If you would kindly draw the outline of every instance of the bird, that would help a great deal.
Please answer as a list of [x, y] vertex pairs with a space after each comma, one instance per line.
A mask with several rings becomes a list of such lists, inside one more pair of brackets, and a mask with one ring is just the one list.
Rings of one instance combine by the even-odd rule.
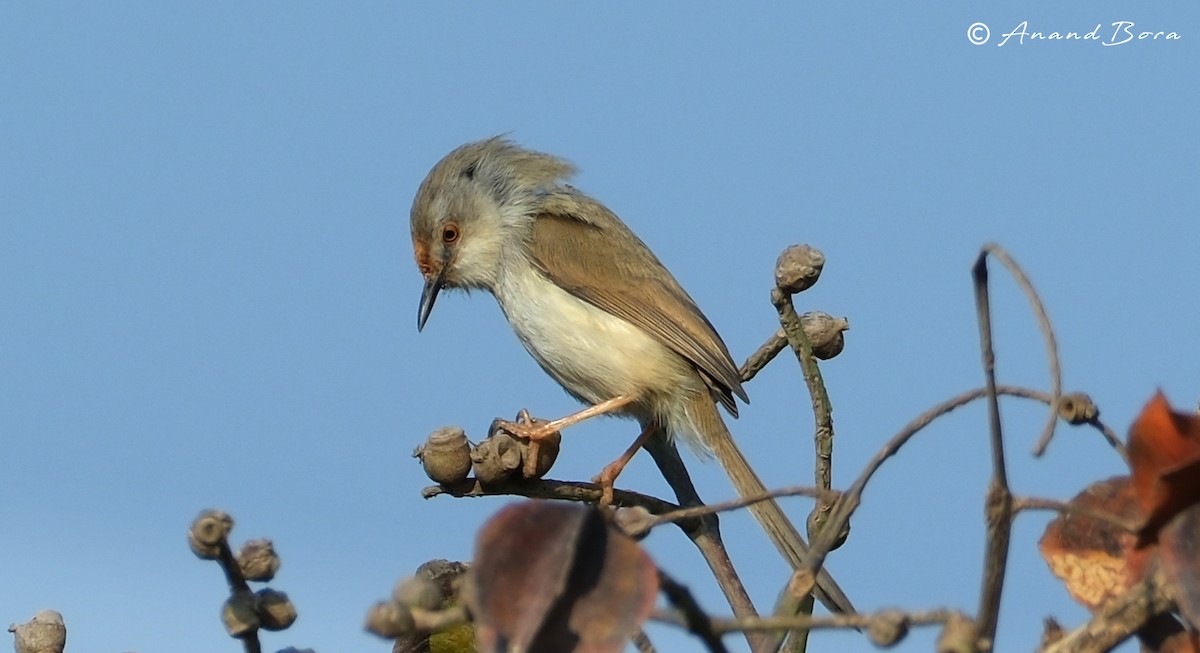
[[[493, 295], [520, 342], [546, 373], [587, 408], [550, 422], [503, 423], [506, 429], [532, 441], [600, 413], [632, 418], [643, 428], [637, 440], [597, 478], [609, 498], [615, 477], [648, 438], [665, 436], [683, 441], [702, 456], [715, 456], [742, 497], [766, 492], [765, 486], [739, 450], [716, 407], [719, 403], [735, 418], [739, 410], [734, 398], [749, 402], [737, 368], [724, 342], [694, 301], [644, 242], [607, 206], [567, 183], [577, 169], [563, 158], [522, 147], [503, 135], [461, 145], [439, 160], [419, 186], [411, 210], [411, 232], [415, 261], [424, 281], [418, 309], [417, 330], [423, 330], [441, 290], [485, 290]], [[798, 570], [806, 563], [807, 545], [774, 500], [749, 506], [783, 556]], [[832, 611], [853, 613], [853, 605], [824, 568], [817, 579], [816, 596]]]

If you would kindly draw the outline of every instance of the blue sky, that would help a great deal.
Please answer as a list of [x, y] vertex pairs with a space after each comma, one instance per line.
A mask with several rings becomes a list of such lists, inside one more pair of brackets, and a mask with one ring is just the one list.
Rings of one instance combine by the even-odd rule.
[[[11, 3], [0, 11], [0, 458], [3, 580], [0, 616], [11, 624], [49, 607], [65, 613], [72, 650], [237, 650], [216, 619], [225, 586], [217, 569], [187, 551], [185, 527], [201, 508], [225, 508], [238, 520], [235, 538], [272, 537], [285, 562], [273, 587], [289, 592], [301, 613], [293, 630], [264, 636], [266, 649], [391, 650], [360, 630], [366, 608], [425, 559], [469, 557], [474, 531], [504, 500], [420, 500], [424, 480], [409, 452], [436, 426], [456, 423], [480, 438], [493, 417], [525, 407], [550, 418], [577, 407], [524, 353], [488, 295], [442, 297], [423, 334], [414, 329], [420, 280], [412, 261], [407, 222], [411, 198], [428, 169], [453, 146], [499, 133], [570, 159], [582, 169], [574, 183], [621, 214], [690, 290], [740, 361], [778, 326], [768, 295], [774, 258], [789, 243], [808, 242], [827, 253], [826, 275], [797, 305], [850, 318], [847, 351], [823, 367], [836, 412], [835, 484], [845, 485], [893, 432], [930, 405], [982, 383], [968, 267], [982, 243], [1006, 246], [1042, 291], [1060, 340], [1066, 387], [1089, 392], [1120, 433], [1157, 387], [1183, 408], [1200, 399], [1196, 304], [1200, 161], [1200, 9], [1192, 3], [1006, 3], [1004, 7], [942, 2], [851, 9], [781, 3], [749, 7], [670, 3], [423, 5], [213, 2]], [[984, 406], [975, 404], [941, 421], [887, 464], [867, 492], [848, 544], [829, 558], [830, 567], [860, 608], [975, 608], [982, 553], [982, 502], [988, 468]], [[771, 486], [811, 482], [811, 418], [796, 365], [783, 357], [747, 386], [752, 402], [730, 428]], [[1092, 481], [1122, 472], [1120, 460], [1090, 433], [1063, 428], [1044, 459], [1028, 456], [1045, 412], [1036, 405], [1003, 402], [1012, 480], [1018, 493], [1066, 499]], [[998, 645], [1009, 651], [1033, 648], [1046, 614], [1073, 626], [1085, 619], [1035, 554], [1045, 516], [1026, 516], [1016, 526]], [[1000, 380], [1047, 388], [1042, 343], [1022, 297], [1002, 274], [993, 275]], [[747, 514], [724, 517], [725, 537], [757, 603], [769, 607], [787, 571]], [[588, 479], [636, 434], [633, 423], [605, 419], [567, 432], [555, 478]], [[679, 534], [665, 528], [646, 542], [652, 555], [717, 614], [724, 608], [699, 559]], [[1111, 32], [1117, 20], [1183, 38], [1105, 46], [1094, 41], [998, 41], [1025, 20], [1029, 31]], [[717, 501], [733, 494], [719, 468], [688, 457], [703, 496]], [[649, 459], [638, 457], [621, 485], [664, 495]], [[816, 641], [846, 651], [875, 650], [857, 634], [818, 635]], [[701, 650], [696, 643], [663, 627], [651, 631], [663, 650]], [[972, 46], [966, 32], [978, 20], [990, 26], [991, 41]], [[905, 650], [928, 650], [935, 633], [918, 630]], [[802, 523], [810, 505], [798, 498], [785, 504]]]

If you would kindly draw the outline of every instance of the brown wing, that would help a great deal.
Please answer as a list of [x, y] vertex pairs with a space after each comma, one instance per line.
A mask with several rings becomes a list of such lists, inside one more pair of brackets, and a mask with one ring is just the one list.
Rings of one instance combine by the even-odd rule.
[[737, 370], [722, 340], [691, 298], [653, 254], [618, 218], [599, 203], [579, 193], [565, 192], [546, 199], [546, 210], [535, 218], [530, 250], [534, 263], [555, 283], [577, 297], [641, 327], [696, 366], [714, 391], [714, 396], [736, 416], [737, 412], [731, 393], [748, 402]]

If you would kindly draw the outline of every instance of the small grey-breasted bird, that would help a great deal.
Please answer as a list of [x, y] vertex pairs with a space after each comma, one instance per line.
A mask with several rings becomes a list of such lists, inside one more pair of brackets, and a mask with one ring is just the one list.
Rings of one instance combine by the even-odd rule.
[[[735, 395], [748, 402], [737, 369], [723, 341], [689, 295], [638, 237], [604, 205], [563, 182], [575, 169], [560, 158], [520, 147], [498, 137], [458, 147], [436, 164], [419, 188], [410, 214], [415, 259], [425, 282], [418, 313], [418, 329], [423, 328], [441, 288], [483, 289], [492, 292], [521, 342], [542, 368], [573, 396], [591, 408], [543, 427], [553, 431], [595, 414], [608, 413], [637, 418], [644, 433], [612, 471], [618, 471], [644, 439], [662, 432], [685, 441], [698, 451], [714, 453], [741, 496], [767, 491], [733, 441], [714, 403], [721, 403], [736, 417]], [[774, 500], [749, 506], [776, 546], [795, 569], [803, 564], [808, 547]], [[817, 581], [817, 595], [832, 611], [853, 612], [852, 604], [824, 569]]]

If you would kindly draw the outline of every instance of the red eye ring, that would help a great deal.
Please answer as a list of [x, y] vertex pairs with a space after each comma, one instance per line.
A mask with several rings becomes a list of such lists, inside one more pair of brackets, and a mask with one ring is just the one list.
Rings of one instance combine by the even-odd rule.
[[443, 228], [441, 234], [442, 241], [447, 244], [452, 244], [458, 241], [460, 234], [459, 227], [454, 223], [448, 223]]

